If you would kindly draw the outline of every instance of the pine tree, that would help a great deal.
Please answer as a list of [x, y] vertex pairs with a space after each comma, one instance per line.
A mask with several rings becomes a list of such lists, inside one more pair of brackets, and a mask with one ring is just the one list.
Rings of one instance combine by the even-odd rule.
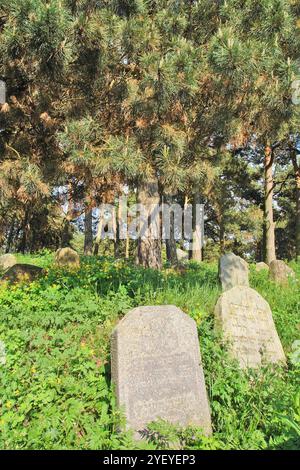
[[42, 218], [45, 223], [51, 221], [48, 234], [57, 232], [57, 202], [52, 191], [60, 174], [59, 153], [54, 136], [60, 121], [59, 102], [63, 79], [71, 57], [71, 45], [67, 39], [72, 29], [70, 17], [59, 1], [44, 2], [39, 0], [3, 1], [1, 5], [0, 52], [1, 57], [0, 74], [6, 83], [7, 93], [7, 102], [2, 107], [0, 114], [0, 168], [2, 187], [0, 207], [0, 216], [5, 219], [4, 227], [9, 226], [14, 220], [14, 230], [10, 230], [10, 247], [13, 241], [15, 248], [24, 251], [34, 247], [45, 240], [43, 230], [47, 231], [44, 225], [37, 221]]
[[224, 103], [222, 112], [225, 125], [221, 126], [232, 136], [231, 142], [246, 142], [254, 134], [258, 143], [262, 143], [265, 148], [265, 224], [266, 262], [271, 262], [275, 257], [275, 230], [273, 216], [272, 196], [273, 192], [273, 162], [274, 156], [273, 149], [277, 141], [282, 139], [288, 134], [289, 124], [293, 115], [293, 109], [290, 92], [293, 64], [297, 54], [297, 43], [295, 35], [295, 18], [292, 12], [290, 2], [286, 0], [266, 1], [247, 0], [238, 2], [234, 1], [225, 1], [220, 10], [222, 24], [218, 33], [212, 42], [211, 55], [211, 62], [217, 82], [223, 79], [227, 86], [226, 91], [220, 84], [223, 94], [225, 90]]

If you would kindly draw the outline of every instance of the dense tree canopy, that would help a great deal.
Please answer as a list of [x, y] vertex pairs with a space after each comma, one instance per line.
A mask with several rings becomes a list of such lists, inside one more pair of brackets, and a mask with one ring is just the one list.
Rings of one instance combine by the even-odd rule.
[[[85, 216], [85, 251], [91, 254], [99, 216], [98, 208], [102, 202], [115, 203], [126, 187], [133, 202], [161, 201], [204, 203], [206, 216], [204, 256], [211, 257], [224, 250], [233, 249], [244, 256], [271, 261], [275, 256], [289, 258], [300, 256], [300, 168], [298, 155], [299, 107], [292, 102], [293, 85], [299, 76], [300, 11], [298, 2], [290, 0], [229, 0], [225, 1], [131, 0], [96, 1], [74, 0], [0, 0], [0, 78], [6, 83], [7, 97], [0, 110], [0, 243], [3, 251], [34, 251], [46, 247], [51, 248], [69, 244]], [[161, 242], [147, 243], [140, 240], [137, 252], [140, 264], [161, 267]], [[171, 246], [166, 250], [171, 261], [176, 259]], [[120, 251], [130, 250], [121, 244]]]

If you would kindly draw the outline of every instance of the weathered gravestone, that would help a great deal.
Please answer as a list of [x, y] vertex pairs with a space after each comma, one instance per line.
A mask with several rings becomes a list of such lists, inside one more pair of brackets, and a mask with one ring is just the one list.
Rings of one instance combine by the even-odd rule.
[[263, 270], [265, 270], [269, 271], [269, 267], [266, 263], [262, 262], [258, 262], [255, 267], [256, 271], [259, 272]]
[[23, 282], [31, 282], [37, 279], [43, 275], [44, 271], [42, 268], [33, 265], [25, 264], [16, 264], [8, 269], [4, 274], [1, 279], [3, 281], [7, 281], [12, 283]]
[[56, 251], [55, 258], [55, 263], [60, 267], [74, 268], [75, 269], [79, 268], [80, 264], [80, 258], [77, 252], [74, 250], [68, 247], [64, 248], [62, 248]]
[[111, 351], [112, 357], [112, 380], [116, 388], [118, 406], [125, 411], [127, 426], [135, 431], [135, 435], [138, 439], [143, 436], [149, 423], [158, 419], [162, 419], [181, 426], [193, 425], [202, 428], [206, 434], [211, 434], [211, 419], [202, 366], [196, 325], [193, 319], [188, 316], [175, 306], [149, 306], [134, 309], [127, 314], [116, 327], [112, 335]]
[[15, 256], [11, 254], [6, 254], [1, 256], [0, 257], [0, 269], [5, 270], [11, 267], [17, 263], [17, 260]]
[[285, 361], [285, 355], [273, 321], [272, 313], [269, 304], [254, 290], [248, 287], [242, 286], [237, 286], [221, 294], [219, 299], [215, 308], [215, 322], [216, 328], [222, 332], [225, 339], [228, 340], [231, 353], [237, 359], [242, 367], [256, 367], [266, 363], [273, 363]]
[[223, 291], [230, 289], [238, 285], [243, 286], [249, 286], [249, 276], [248, 263], [238, 256], [232, 253], [228, 253], [221, 256], [219, 263], [219, 276], [222, 286]]
[[282, 285], [286, 285], [288, 283], [288, 279], [291, 277], [295, 277], [295, 273], [294, 272], [290, 267], [286, 265], [284, 261], [280, 260], [273, 260], [270, 264], [270, 269], [269, 273], [270, 279], [277, 283]]

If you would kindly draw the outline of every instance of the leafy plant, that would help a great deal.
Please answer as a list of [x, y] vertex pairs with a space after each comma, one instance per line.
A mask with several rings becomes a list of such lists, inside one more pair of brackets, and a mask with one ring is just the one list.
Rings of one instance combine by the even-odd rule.
[[[263, 273], [251, 273], [251, 282], [271, 304], [277, 328], [289, 357], [288, 368], [268, 366], [260, 370], [242, 371], [229, 356], [221, 339], [214, 331], [213, 310], [220, 291], [218, 282], [216, 265], [189, 263], [183, 274], [167, 267], [161, 272], [141, 269], [128, 262], [104, 258], [88, 257], [82, 259], [81, 268], [77, 273], [52, 267], [53, 253], [46, 252], [30, 257], [26, 255], [22, 260], [43, 266], [48, 274], [30, 285], [0, 286], [0, 341], [5, 344], [6, 361], [0, 364], [0, 449], [133, 449], [137, 448], [160, 449], [174, 448], [199, 449], [299, 449], [299, 397], [300, 382], [299, 365], [299, 331], [300, 315], [298, 291], [294, 284], [282, 289], [274, 289]], [[148, 438], [138, 443], [133, 440], [131, 432], [119, 432], [125, 419], [117, 408], [110, 378], [110, 335], [118, 320], [132, 307], [149, 304], [177, 304], [197, 322], [202, 357], [213, 422], [213, 435], [206, 438], [199, 429], [181, 429], [164, 422], [150, 425]]]

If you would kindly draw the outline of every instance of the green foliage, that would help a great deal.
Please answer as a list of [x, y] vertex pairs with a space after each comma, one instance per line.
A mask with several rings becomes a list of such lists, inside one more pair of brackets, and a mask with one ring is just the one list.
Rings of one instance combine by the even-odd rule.
[[[83, 258], [79, 272], [51, 268], [53, 254], [47, 251], [38, 255], [22, 257], [22, 261], [33, 262], [47, 269], [47, 276], [31, 285], [0, 286], [0, 341], [4, 342], [6, 361], [0, 364], [1, 395], [0, 400], [0, 449], [127, 449], [139, 448], [232, 449], [300, 449], [299, 432], [300, 419], [299, 400], [300, 375], [299, 360], [299, 325], [300, 315], [298, 287], [292, 283], [284, 289], [279, 289], [267, 281], [265, 272], [251, 273], [251, 282], [272, 305], [276, 324], [289, 358], [288, 368], [266, 367], [261, 370], [241, 371], [238, 366], [228, 355], [220, 337], [214, 332], [212, 312], [219, 293], [216, 265], [189, 263], [184, 273], [167, 268], [160, 272], [137, 268], [128, 262], [92, 257]], [[109, 340], [111, 332], [118, 320], [133, 306], [148, 304], [176, 304], [193, 317], [197, 323], [208, 392], [211, 406], [214, 432], [213, 437], [205, 437], [199, 429], [180, 429], [163, 422], [151, 424], [147, 441], [135, 444], [131, 434], [117, 431], [124, 421], [116, 407], [110, 380], [110, 363]]]
[[275, 318], [277, 329], [283, 344], [289, 352], [292, 348], [293, 338], [295, 340], [299, 339], [299, 325], [300, 307], [299, 284], [299, 265], [295, 263], [293, 267], [296, 267], [297, 277], [295, 280], [291, 279], [288, 288], [284, 289], [274, 283], [269, 281], [268, 276], [268, 272], [264, 270], [257, 273], [252, 272], [251, 286], [259, 292], [269, 303]]

